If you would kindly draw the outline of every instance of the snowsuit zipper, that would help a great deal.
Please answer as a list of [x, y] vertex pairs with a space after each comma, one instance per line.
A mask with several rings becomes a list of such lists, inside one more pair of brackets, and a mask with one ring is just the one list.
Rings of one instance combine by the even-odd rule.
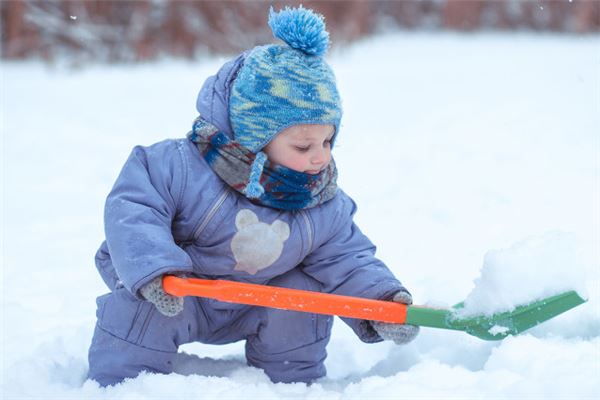
[[[315, 340], [320, 340], [328, 335], [329, 327], [330, 322], [331, 324], [331, 317], [315, 314], [312, 317], [314, 326], [314, 330]], [[313, 231], [313, 226], [309, 215], [307, 211], [303, 210], [299, 212], [302, 216], [306, 226], [308, 247], [307, 250], [308, 253], [312, 252], [314, 232]]]
[[204, 218], [201, 223], [196, 229], [192, 237], [193, 241], [197, 240], [201, 234], [208, 224], [212, 219], [216, 213], [220, 208], [228, 196], [229, 192], [226, 187], [215, 203]]

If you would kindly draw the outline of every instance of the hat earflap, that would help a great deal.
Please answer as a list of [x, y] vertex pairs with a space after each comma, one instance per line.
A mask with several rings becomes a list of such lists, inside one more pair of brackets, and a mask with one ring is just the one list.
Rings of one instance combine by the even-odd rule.
[[251, 170], [249, 176], [249, 181], [244, 191], [248, 198], [260, 198], [265, 191], [263, 187], [260, 183], [260, 178], [262, 174], [267, 157], [265, 153], [260, 150], [256, 155], [251, 167]]

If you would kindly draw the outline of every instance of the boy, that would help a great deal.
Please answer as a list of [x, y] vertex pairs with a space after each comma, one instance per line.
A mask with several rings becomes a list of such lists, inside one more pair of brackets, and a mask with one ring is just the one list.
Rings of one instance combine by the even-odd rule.
[[[409, 293], [374, 254], [375, 248], [352, 221], [356, 205], [336, 184], [337, 170], [330, 151], [339, 130], [342, 111], [334, 75], [323, 58], [329, 41], [322, 17], [302, 7], [270, 13], [269, 26], [284, 45], [258, 46], [227, 63], [202, 86], [197, 103], [199, 114], [187, 139], [167, 140], [148, 147], [135, 147], [107, 199], [105, 211], [106, 239], [96, 254], [96, 264], [111, 292], [98, 298], [98, 321], [89, 353], [89, 377], [106, 387], [145, 371], [169, 373], [179, 345], [195, 341], [219, 345], [245, 339], [248, 364], [263, 369], [273, 382], [310, 382], [326, 375], [324, 363], [333, 317], [226, 303], [204, 298], [178, 298], [165, 293], [161, 284], [164, 274], [181, 274], [210, 279], [224, 279], [409, 303], [413, 302]], [[351, 319], [343, 319], [364, 342], [378, 342], [385, 338], [406, 344], [418, 334], [418, 327]]]

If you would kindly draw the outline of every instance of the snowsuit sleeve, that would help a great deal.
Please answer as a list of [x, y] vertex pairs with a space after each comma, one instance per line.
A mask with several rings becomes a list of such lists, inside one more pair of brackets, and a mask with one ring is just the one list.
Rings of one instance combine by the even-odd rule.
[[106, 241], [114, 267], [121, 282], [135, 296], [140, 297], [138, 292], [140, 288], [155, 277], [165, 273], [192, 271], [192, 262], [189, 256], [175, 243], [171, 229], [185, 185], [186, 171], [177, 141], [164, 141], [149, 147], [135, 147], [126, 162], [114, 186], [108, 196], [105, 207], [105, 227]]
[[[375, 257], [375, 247], [368, 238], [364, 235], [353, 221], [353, 216], [356, 211], [356, 204], [346, 195], [340, 191], [340, 198], [332, 217], [327, 218], [330, 223], [324, 224], [324, 232], [314, 232], [317, 237], [326, 237], [315, 243], [323, 242], [303, 261], [304, 271], [322, 283], [324, 292], [365, 298], [387, 300], [392, 298], [394, 294], [403, 289], [402, 285], [384, 263]], [[382, 340], [367, 321], [348, 318], [342, 318], [354, 331], [362, 341], [369, 343], [378, 342]]]

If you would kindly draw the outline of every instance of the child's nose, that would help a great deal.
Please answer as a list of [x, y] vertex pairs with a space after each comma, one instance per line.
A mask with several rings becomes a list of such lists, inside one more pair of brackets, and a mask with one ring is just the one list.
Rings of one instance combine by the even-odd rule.
[[328, 150], [324, 149], [320, 150], [314, 154], [312, 160], [310, 161], [314, 164], [325, 164], [328, 160], [329, 154]]

